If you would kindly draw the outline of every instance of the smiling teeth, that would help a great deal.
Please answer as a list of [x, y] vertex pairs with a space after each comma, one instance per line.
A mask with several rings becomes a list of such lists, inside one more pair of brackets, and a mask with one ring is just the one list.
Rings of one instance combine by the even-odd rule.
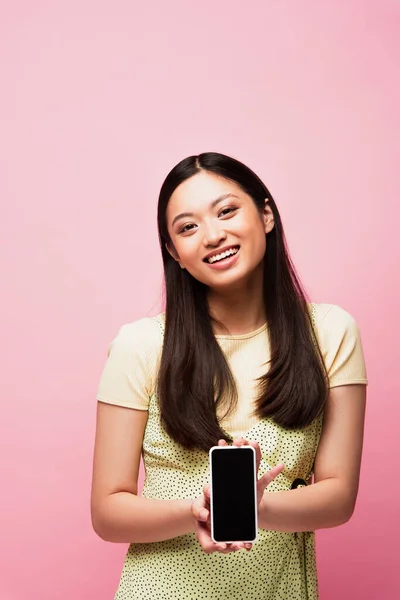
[[212, 264], [213, 263], [229, 256], [232, 255], [236, 254], [238, 252], [238, 248], [233, 248], [229, 250], [220, 254], [213, 256], [208, 259], [208, 262]]

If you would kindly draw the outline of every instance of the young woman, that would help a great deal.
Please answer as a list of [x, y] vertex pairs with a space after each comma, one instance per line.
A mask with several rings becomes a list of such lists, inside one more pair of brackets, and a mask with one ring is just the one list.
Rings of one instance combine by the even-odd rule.
[[[313, 531], [342, 524], [349, 520], [355, 507], [359, 478], [367, 381], [359, 332], [353, 317], [336, 305], [308, 303], [287, 251], [282, 224], [275, 202], [261, 180], [243, 164], [222, 154], [206, 153], [183, 160], [168, 175], [159, 194], [158, 225], [166, 282], [166, 313], [124, 325], [112, 343], [99, 387], [91, 508], [93, 528], [106, 541], [130, 543], [116, 597], [120, 600], [278, 599], [315, 600], [318, 595]], [[259, 469], [258, 498], [259, 535], [255, 544], [213, 544], [209, 529], [209, 447], [233, 442], [238, 445], [252, 443], [257, 451]], [[138, 495], [137, 479], [142, 455], [146, 473], [142, 495]]]

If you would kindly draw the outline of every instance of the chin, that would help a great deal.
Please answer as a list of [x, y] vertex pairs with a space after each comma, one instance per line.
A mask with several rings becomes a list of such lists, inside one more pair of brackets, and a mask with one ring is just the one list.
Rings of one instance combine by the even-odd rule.
[[211, 289], [216, 290], [226, 291], [232, 288], [232, 290], [242, 286], [245, 286], [247, 281], [251, 280], [253, 272], [244, 272], [239, 273], [231, 274], [231, 276], [222, 277], [218, 279], [217, 278], [207, 282], [206, 285]]

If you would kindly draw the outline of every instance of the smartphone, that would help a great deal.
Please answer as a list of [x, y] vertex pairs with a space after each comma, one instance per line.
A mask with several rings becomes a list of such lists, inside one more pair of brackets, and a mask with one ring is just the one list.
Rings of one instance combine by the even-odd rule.
[[227, 543], [238, 542], [252, 542], [256, 541], [258, 525], [257, 518], [256, 465], [256, 456], [255, 449], [251, 446], [214, 446], [209, 450], [211, 479], [210, 502], [211, 536], [214, 542], [218, 543], [223, 542]]

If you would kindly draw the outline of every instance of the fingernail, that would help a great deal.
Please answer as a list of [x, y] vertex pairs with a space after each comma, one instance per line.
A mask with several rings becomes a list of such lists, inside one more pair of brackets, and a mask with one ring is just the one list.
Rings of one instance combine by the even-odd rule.
[[199, 515], [201, 520], [206, 520], [208, 515], [206, 510], [201, 510]]

